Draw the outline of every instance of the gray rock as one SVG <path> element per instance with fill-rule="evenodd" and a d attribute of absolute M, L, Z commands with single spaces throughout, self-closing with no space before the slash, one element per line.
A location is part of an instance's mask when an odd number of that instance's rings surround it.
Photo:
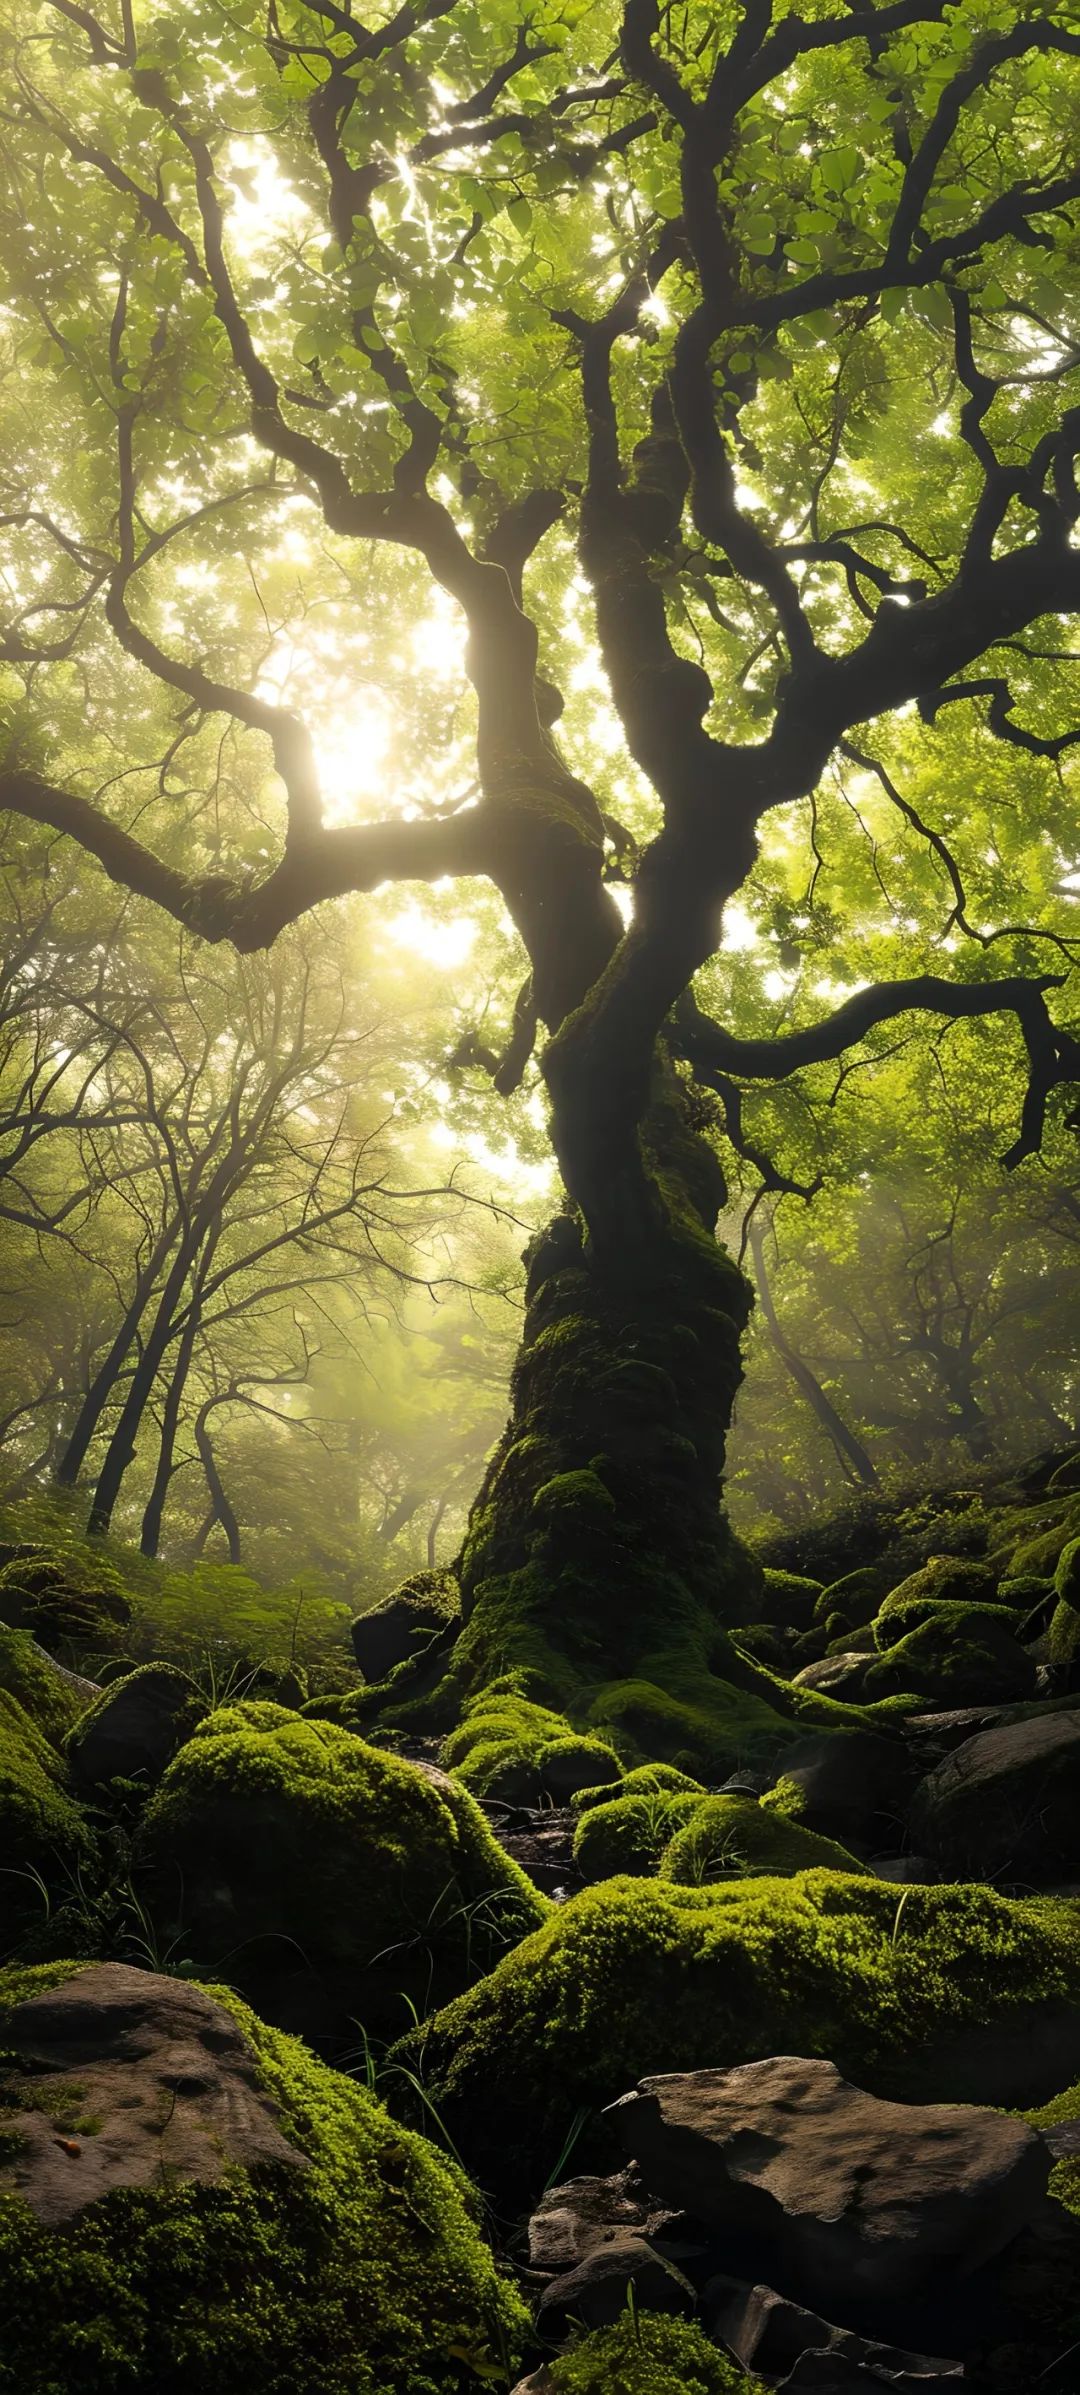
<path fill-rule="evenodd" d="M 827 2351 L 805 2353 L 777 2389 L 777 2395 L 929 2395 L 938 2387 L 954 2387 L 963 2383 L 963 2368 L 955 2364 L 930 2364 L 929 2370 L 923 2368 L 896 2370 L 872 2359 L 860 2359 Z"/>
<path fill-rule="evenodd" d="M 835 2357 L 845 2365 L 856 2363 L 891 2372 L 904 2384 L 903 2374 L 928 2387 L 955 2382 L 962 2376 L 962 2365 L 871 2341 L 840 2327 L 762 2285 L 750 2285 L 719 2276 L 707 2284 L 702 2295 L 702 2325 L 747 2369 L 771 2378 L 793 2369 L 804 2355 Z"/>
<path fill-rule="evenodd" d="M 551 2282 L 542 2296 L 535 2323 L 540 2338 L 557 2343 L 566 2339 L 576 2321 L 591 2329 L 611 2325 L 626 2313 L 629 2288 L 633 2287 L 635 2299 L 642 2310 L 671 2312 L 690 2317 L 696 2310 L 696 2292 L 675 2258 L 639 2236 L 625 2234 L 593 2248 L 575 2268 Z"/>
<path fill-rule="evenodd" d="M 958 1870 L 977 1869 L 981 1876 L 1054 1879 L 1071 1874 L 1080 1863 L 1080 1709 L 1000 1724 L 968 1738 L 925 1776 L 915 1793 L 910 1814 L 912 1831 L 918 1841 Z"/>
<path fill-rule="evenodd" d="M 221 2180 L 230 2165 L 276 2165 L 306 2171 L 308 2160 L 284 2137 L 275 2105 L 259 2084 L 254 2053 L 233 2017 L 203 1991 L 185 1982 L 117 1964 L 88 1967 L 59 1987 L 40 1993 L 14 2009 L 5 2023 L 0 2090 L 5 2132 L 15 2132 L 20 2148 L 0 2162 L 0 2193 L 22 2196 L 45 2226 L 58 2228 L 116 2189 Z M 60 2134 L 49 2090 L 65 2091 L 70 2106 L 72 2082 L 78 2086 L 78 2109 L 96 2124 L 83 2136 L 64 2112 Z"/>
<path fill-rule="evenodd" d="M 106 1687 L 69 1733 L 66 1750 L 75 1778 L 85 1786 L 94 1786 L 117 1778 L 160 1777 L 184 1738 L 207 1709 L 187 1675 L 169 1664 L 147 1664 Z"/>
<path fill-rule="evenodd" d="M 831 1654 L 808 1664 L 795 1674 L 793 1684 L 840 1698 L 858 1701 L 862 1693 L 867 1672 L 873 1660 L 867 1653 L 850 1650 Z"/>
<path fill-rule="evenodd" d="M 784 2292 L 812 2299 L 840 2318 L 909 2298 L 947 2271 L 963 2275 L 1000 2251 L 1024 2227 L 1045 2193 L 1051 2159 L 1044 2141 L 1023 2123 L 986 2110 L 954 2105 L 915 2106 L 884 2102 L 844 2080 L 828 2061 L 780 2057 L 731 2069 L 656 2076 L 609 2108 L 607 2117 L 658 2200 L 685 2207 L 713 2232 L 736 2233 L 762 2254 L 761 2276 Z"/>
<path fill-rule="evenodd" d="M 803 1795 L 801 1825 L 850 1845 L 852 1841 L 881 1845 L 903 1824 L 908 1796 L 914 1774 L 903 1744 L 865 1730 L 821 1733 L 801 1740 L 784 1754 L 781 1776 L 796 1783 Z"/>
<path fill-rule="evenodd" d="M 533 2270 L 558 2276 L 574 2270 L 591 2252 L 635 2236 L 655 2238 L 681 2226 L 681 2216 L 655 2201 L 644 2188 L 636 2171 L 629 2169 L 609 2177 L 581 2177 L 547 2191 L 529 2222 L 528 2235 L 529 2264 Z"/>

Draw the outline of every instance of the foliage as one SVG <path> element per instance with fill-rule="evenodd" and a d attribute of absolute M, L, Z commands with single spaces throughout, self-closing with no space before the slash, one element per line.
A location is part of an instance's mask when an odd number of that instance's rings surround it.
<path fill-rule="evenodd" d="M 556 2357 L 547 2367 L 553 2395 L 761 2395 L 760 2383 L 724 2355 L 695 2326 L 645 2313 L 583 2337 L 567 2353 Z"/>

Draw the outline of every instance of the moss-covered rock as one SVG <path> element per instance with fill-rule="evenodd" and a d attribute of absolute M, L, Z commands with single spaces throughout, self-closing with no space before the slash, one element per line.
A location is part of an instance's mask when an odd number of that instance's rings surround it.
<path fill-rule="evenodd" d="M 1066 2021 L 1062 2037 L 1080 2056 L 1080 1916 L 1066 1902 L 1011 1902 L 981 1887 L 894 1887 L 874 1879 L 814 1870 L 792 1879 L 758 1878 L 694 1889 L 656 1880 L 613 1880 L 572 1898 L 487 1977 L 428 2023 L 421 2042 L 427 2088 L 471 2165 L 486 2182 L 510 2180 L 523 2170 L 542 2185 L 580 2108 L 592 2113 L 651 2073 L 729 2066 L 779 2052 L 826 2056 L 861 2086 L 912 2099 L 1031 2101 L 1061 2076 L 1061 2038 L 1050 2053 L 1035 2035 L 1051 2008 Z M 580 2167 L 589 2168 L 587 2135 L 578 2151 Z"/>
<path fill-rule="evenodd" d="M 363 2088 L 321 2064 L 300 2044 L 267 2028 L 227 1989 L 210 1990 L 242 2029 L 260 2086 L 276 2108 L 281 2131 L 308 2167 L 232 2167 L 214 2181 L 162 2179 L 154 2188 L 118 2186 L 57 2229 L 47 2225 L 11 2187 L 0 2195 L 0 2385 L 21 2395 L 249 2395 L 439 2395 L 457 2395 L 512 2368 L 526 2322 L 523 2309 L 481 2241 L 468 2188 L 455 2169 L 421 2137 L 401 2128 Z M 0 1978 L 0 2049 L 16 2005 L 71 1976 L 71 1965 Z M 83 2142 L 106 2124 L 79 2124 Z"/>
<path fill-rule="evenodd" d="M 589 1884 L 618 1875 L 645 1876 L 655 1872 L 676 1830 L 694 1814 L 702 1801 L 700 1791 L 658 1790 L 616 1795 L 611 1801 L 591 1807 L 580 1818 L 574 1837 L 574 1859 L 583 1879 Z"/>
<path fill-rule="evenodd" d="M 535 2385 L 537 2395 L 766 2395 L 761 2382 L 719 2351 L 695 2325 L 644 2313 L 583 2337 L 571 2350 L 547 2365 L 538 2378 L 524 2383 L 530 2394 Z"/>
<path fill-rule="evenodd" d="M 367 2026 L 401 2025 L 407 1997 L 424 2008 L 434 1994 L 462 1986 L 546 1916 L 547 1903 L 499 1846 L 471 1795 L 446 1774 L 423 1770 L 340 1729 L 262 1702 L 220 1709 L 203 1723 L 174 1759 L 146 1811 L 135 1851 L 139 1876 L 163 1929 L 201 1966 L 227 1962 L 230 1976 L 277 2017 L 317 2030 L 358 2019 Z"/>
<path fill-rule="evenodd" d="M 1016 1543 L 1011 1545 L 1008 1555 L 1008 1573 L 1010 1577 L 1032 1574 L 1041 1576 L 1054 1574 L 1064 1549 L 1080 1535 L 1080 1499 L 1074 1497 L 1061 1499 L 1018 1517 L 1014 1525 Z"/>
<path fill-rule="evenodd" d="M 685 1885 L 700 1885 L 730 1879 L 766 1875 L 790 1878 L 800 1872 L 816 1868 L 860 1874 L 868 1868 L 837 1843 L 808 1830 L 774 1809 L 763 1808 L 752 1796 L 722 1793 L 705 1797 L 675 1830 L 660 1864 L 660 1878 Z"/>
<path fill-rule="evenodd" d="M 762 1621 L 785 1628 L 806 1629 L 812 1625 L 816 1601 L 822 1593 L 822 1583 L 806 1575 L 767 1567 L 763 1571 L 764 1590 L 761 1609 Z"/>
<path fill-rule="evenodd" d="M 51 1743 L 58 1746 L 86 1707 L 85 1683 L 80 1683 L 74 1674 L 66 1674 L 27 1632 L 0 1625 L 0 1689 L 13 1696 Z"/>
<path fill-rule="evenodd" d="M 865 1698 L 887 1697 L 905 1690 L 922 1699 L 934 1699 L 950 1705 L 1023 1699 L 1035 1692 L 1037 1667 L 1016 1638 L 1017 1618 L 1007 1606 L 944 1601 L 926 1605 L 915 1625 L 900 1631 L 896 1617 L 880 1627 L 885 1649 L 867 1668 L 862 1686 Z"/>
<path fill-rule="evenodd" d="M 381 1602 L 356 1618 L 351 1625 L 351 1640 L 356 1660 L 367 1681 L 376 1682 L 450 1630 L 461 1615 L 461 1591 L 455 1574 L 448 1570 L 429 1570 L 413 1574 Z"/>
<path fill-rule="evenodd" d="M 476 1793 L 518 1804 L 566 1803 L 581 1789 L 609 1786 L 621 1778 L 622 1766 L 613 1748 L 597 1737 L 576 1732 L 565 1717 L 522 1696 L 510 1678 L 494 1684 L 466 1705 L 461 1722 L 446 1742 L 443 1757 L 457 1778 Z"/>
<path fill-rule="evenodd" d="M 860 1627 L 872 1620 L 889 1587 L 889 1572 L 887 1564 L 877 1563 L 855 1568 L 821 1590 L 814 1604 L 813 1619 L 816 1624 L 825 1626 L 834 1616 L 851 1628 Z"/>
<path fill-rule="evenodd" d="M 657 1794 L 661 1792 L 703 1795 L 705 1790 L 701 1782 L 672 1765 L 660 1762 L 637 1766 L 626 1772 L 619 1784 L 618 1795 L 622 1797 Z M 572 1810 L 580 1814 L 595 1806 L 609 1803 L 612 1799 L 612 1790 L 604 1785 L 578 1791 L 570 1800 Z"/>
<path fill-rule="evenodd" d="M 0 1691 L 0 1951 L 9 1946 L 21 1927 L 42 1916 L 48 1902 L 93 1852 L 93 1842 L 87 1825 L 71 1795 L 65 1765 L 53 1746 L 11 1693 Z"/>
<path fill-rule="evenodd" d="M 108 1684 L 82 1714 L 66 1740 L 66 1752 L 77 1782 L 89 1788 L 120 1778 L 158 1779 L 175 1752 L 210 1708 L 188 1675 L 174 1665 L 150 1662 Z"/>
<path fill-rule="evenodd" d="M 89 1644 L 111 1645 L 132 1617 L 132 1606 L 114 1569 L 104 1561 L 93 1575 L 74 1558 L 42 1551 L 19 1557 L 0 1569 L 0 1623 L 28 1630 L 41 1645 L 50 1649 Z"/>
<path fill-rule="evenodd" d="M 934 1608 L 942 1604 L 970 1608 L 994 1605 L 998 1578 L 986 1565 L 957 1556 L 935 1556 L 897 1585 L 882 1601 L 875 1618 L 875 1635 L 878 1648 L 885 1651 L 933 1616 Z"/>

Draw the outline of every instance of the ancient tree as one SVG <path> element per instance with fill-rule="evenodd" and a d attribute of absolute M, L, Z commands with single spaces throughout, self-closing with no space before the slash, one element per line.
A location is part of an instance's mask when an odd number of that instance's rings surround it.
<path fill-rule="evenodd" d="M 748 1092 L 868 1045 L 899 1019 L 977 1021 L 1018 1083 L 1013 1168 L 1032 1156 L 1080 1070 L 1067 1012 L 1068 927 L 994 903 L 978 829 L 969 854 L 904 787 L 903 760 L 963 751 L 972 824 L 1006 754 L 1031 838 L 1061 842 L 1076 719 L 1066 621 L 1079 605 L 1079 41 L 1071 7 L 987 0 L 661 6 L 658 0 L 407 0 L 394 14 L 335 0 L 193 0 L 186 7 L 41 0 L 8 16 L 3 93 L 9 293 L 4 635 L 13 709 L 0 795 L 11 821 L 50 828 L 201 939 L 255 951 L 326 902 L 393 883 L 485 878 L 502 896 L 528 964 L 495 1084 L 513 1090 L 538 1038 L 566 1207 L 534 1246 L 510 1421 L 476 1504 L 463 1554 L 459 1688 L 515 1666 L 558 1703 L 613 1680 L 658 1705 L 734 1668 L 725 1627 L 745 1617 L 747 1569 L 723 1524 L 720 1477 L 749 1292 L 716 1236 L 724 1139 L 754 1158 Z M 305 709 L 272 687 L 260 574 L 288 516 L 334 576 L 333 624 L 346 627 L 373 574 L 403 621 L 433 583 L 465 623 L 476 785 L 396 806 L 391 773 L 380 819 L 328 820 Z M 710 1012 L 703 975 L 771 817 L 786 808 L 816 854 L 816 794 L 834 769 L 874 782 L 948 895 L 946 925 L 914 901 L 903 973 L 866 982 L 779 1034 Z M 581 590 L 623 743 L 606 759 L 572 738 L 567 602 Z M 224 736 L 262 812 L 206 799 Z M 201 553 L 235 576 L 224 608 L 176 569 Z"/>

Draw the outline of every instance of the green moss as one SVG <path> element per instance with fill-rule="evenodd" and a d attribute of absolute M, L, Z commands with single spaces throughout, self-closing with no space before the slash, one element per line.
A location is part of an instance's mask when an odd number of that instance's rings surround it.
<path fill-rule="evenodd" d="M 11 1693 L 0 1690 L 0 1939 L 9 1940 L 23 1924 L 43 1915 L 50 1892 L 91 1856 L 94 1843 L 83 1817 L 69 1794 L 65 1767 L 55 1750 Z"/>
<path fill-rule="evenodd" d="M 969 1610 L 995 1605 L 997 1576 L 983 1564 L 952 1556 L 935 1556 L 901 1582 L 882 1601 L 875 1619 L 875 1635 L 879 1648 L 885 1650 L 933 1616 L 935 1607 L 944 1604 Z"/>
<path fill-rule="evenodd" d="M 85 1700 L 53 1665 L 27 1632 L 0 1625 L 0 1688 L 15 1698 L 52 1744 L 59 1745 L 84 1708 Z"/>
<path fill-rule="evenodd" d="M 1080 1965 L 1080 1912 L 1066 1901 L 1009 1901 L 982 1886 L 896 1888 L 870 1878 L 815 1870 L 789 1880 L 770 1877 L 692 1888 L 654 1880 L 611 1880 L 572 1899 L 477 1986 L 441 2012 L 423 2033 L 423 2065 L 430 2093 L 472 2165 L 500 2182 L 522 2168 L 542 2184 L 580 2107 L 591 2113 L 649 2074 L 739 2063 L 786 2051 L 827 2056 L 859 2084 L 911 2099 L 987 2100 L 975 2031 L 1012 2031 L 1034 2095 L 1040 2062 L 1022 2036 L 1047 2004 L 1076 2004 Z"/>
<path fill-rule="evenodd" d="M 816 1602 L 822 1591 L 822 1582 L 807 1576 L 766 1567 L 763 1574 L 764 1594 L 761 1610 L 764 1621 L 785 1627 L 808 1628 L 813 1621 Z"/>
<path fill-rule="evenodd" d="M 677 1829 L 696 1812 L 701 1802 L 700 1791 L 659 1790 L 628 1795 L 621 1793 L 608 1803 L 594 1805 L 580 1819 L 574 1837 L 574 1859 L 585 1882 L 595 1882 L 620 1874 L 647 1875 L 656 1871 L 661 1857 Z"/>
<path fill-rule="evenodd" d="M 691 1886 L 765 1874 L 790 1878 L 802 1871 L 818 1868 L 862 1874 L 868 1869 L 838 1843 L 803 1828 L 774 1809 L 765 1809 L 753 1797 L 723 1793 L 704 1797 L 676 1830 L 660 1864 L 660 1878 Z"/>
<path fill-rule="evenodd" d="M 1071 1540 L 1063 1549 L 1057 1563 L 1054 1575 L 1054 1587 L 1060 1601 L 1080 1614 L 1080 1537 Z"/>
<path fill-rule="evenodd" d="M 78 1778 L 104 1778 L 114 1771 L 124 1774 L 152 1771 L 155 1777 L 207 1712 L 207 1703 L 188 1674 L 165 1662 L 147 1663 L 109 1683 L 81 1714 L 65 1741 L 65 1750 Z M 111 1754 L 90 1774 L 80 1762 L 101 1721 L 125 1698 L 131 1700 L 127 1735 L 121 1733 Z"/>
<path fill-rule="evenodd" d="M 612 1747 L 596 1737 L 576 1733 L 562 1714 L 523 1698 L 509 1678 L 495 1684 L 465 1706 L 463 1719 L 445 1743 L 445 1760 L 462 1783 L 478 1794 L 500 1796 L 512 1802 L 539 1803 L 545 1798 L 566 1801 L 575 1788 L 607 1786 L 620 1779 L 622 1766 Z"/>
<path fill-rule="evenodd" d="M 440 2395 L 456 2395 L 511 2366 L 524 2334 L 524 2308 L 497 2271 L 477 2230 L 466 2184 L 423 2138 L 397 2126 L 366 2091 L 317 2062 L 300 2043 L 267 2029 L 227 1989 L 210 1989 L 234 2015 L 254 2048 L 259 2079 L 278 2107 L 283 2133 L 310 2158 L 310 2169 L 231 2170 L 220 2184 L 115 2192 L 87 2208 L 60 2235 L 43 2227 L 17 2195 L 0 2195 L 0 2387 L 25 2395 L 228 2395 Z M 25 1996 L 68 1975 L 71 1965 L 0 1981 L 0 2044 L 4 2013 Z"/>
<path fill-rule="evenodd" d="M 1041 1576 L 1054 1574 L 1064 1549 L 1080 1535 L 1080 1499 L 1059 1500 L 1053 1507 L 1040 1508 L 1035 1520 L 1038 1526 L 1033 1535 L 1022 1528 L 1018 1530 L 1018 1542 L 1013 1549 L 1008 1566 L 1010 1577 L 1031 1574 Z M 1026 1520 L 1030 1526 L 1032 1518 L 1029 1513 Z"/>
<path fill-rule="evenodd" d="M 206 1720 L 173 1760 L 145 1814 L 136 1849 L 137 1870 L 163 1928 L 203 1965 L 223 1961 L 240 1986 L 272 2001 L 268 1990 L 280 1973 L 308 1970 L 334 2013 L 400 2024 L 404 1994 L 425 2006 L 433 1989 L 459 1987 L 546 1915 L 546 1902 L 498 1845 L 472 1796 L 443 1774 L 435 1777 L 333 1725 L 312 1721 L 265 1702 L 221 1709 Z"/>
<path fill-rule="evenodd" d="M 551 2395 L 765 2395 L 760 2381 L 723 2355 L 695 2325 L 645 2313 L 585 2336 L 573 2349 L 546 2366 Z"/>
<path fill-rule="evenodd" d="M 815 1601 L 813 1617 L 815 1623 L 824 1625 L 836 1614 L 852 1626 L 861 1626 L 872 1619 L 888 1587 L 888 1568 L 877 1564 L 857 1568 L 823 1589 Z"/>
<path fill-rule="evenodd" d="M 1016 1639 L 1017 1618 L 1008 1607 L 942 1601 L 926 1605 L 916 1625 L 899 1634 L 896 1616 L 884 1626 L 885 1650 L 868 1668 L 863 1687 L 867 1698 L 884 1697 L 904 1691 L 961 1705 L 967 1702 L 1018 1699 L 1035 1691 L 1035 1665 Z"/>
<path fill-rule="evenodd" d="M 1072 1678 L 1080 1664 L 1080 1611 L 1067 1601 L 1058 1601 L 1049 1626 L 1048 1641 L 1049 1660 L 1058 1672 L 1067 1673 Z"/>
<path fill-rule="evenodd" d="M 660 1792 L 705 1794 L 702 1783 L 672 1765 L 664 1763 L 651 1763 L 635 1767 L 626 1773 L 620 1783 L 618 1792 L 620 1797 L 655 1794 Z M 579 1813 L 610 1801 L 610 1791 L 602 1786 L 578 1791 L 571 1799 L 572 1810 Z"/>
<path fill-rule="evenodd" d="M 41 1551 L 16 1559 L 0 1569 L 0 1621 L 26 1629 L 46 1648 L 85 1643 L 111 1643 L 131 1618 L 132 1608 L 115 1569 L 103 1559 L 96 1570 L 76 1555 Z"/>

